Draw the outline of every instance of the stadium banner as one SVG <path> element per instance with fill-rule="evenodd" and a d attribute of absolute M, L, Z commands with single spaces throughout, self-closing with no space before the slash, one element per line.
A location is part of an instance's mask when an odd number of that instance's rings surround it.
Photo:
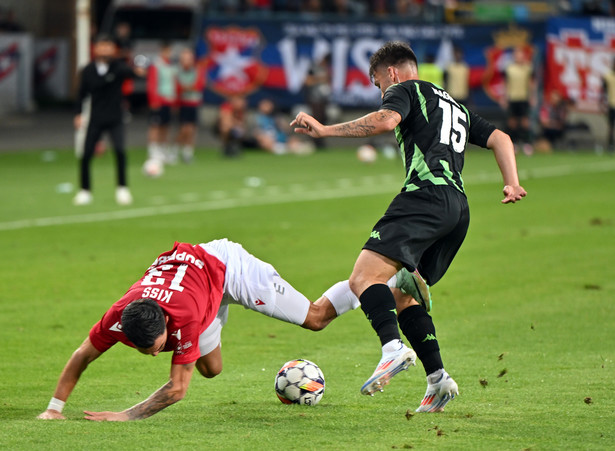
<path fill-rule="evenodd" d="M 602 91 L 602 75 L 612 66 L 615 59 L 615 18 L 594 17 L 592 18 L 554 18 L 549 20 L 547 25 L 546 48 L 545 93 L 549 93 L 553 90 L 558 90 L 565 97 L 575 101 L 577 109 L 588 112 L 600 113 L 600 103 Z"/>
<path fill-rule="evenodd" d="M 32 83 L 33 39 L 31 35 L 23 33 L 17 33 L 13 34 L 0 34 L 0 112 L 21 111 L 29 111 L 33 109 L 32 94 Z"/>
<path fill-rule="evenodd" d="M 429 25 L 377 22 L 291 21 L 204 18 L 197 45 L 197 54 L 200 62 L 207 67 L 208 85 L 204 96 L 207 103 L 218 103 L 223 98 L 236 94 L 250 95 L 251 104 L 263 97 L 269 97 L 282 107 L 290 107 L 304 102 L 303 85 L 313 64 L 327 54 L 331 61 L 331 101 L 343 106 L 360 107 L 374 107 L 380 103 L 380 91 L 370 83 L 368 76 L 369 56 L 385 42 L 391 40 L 402 40 L 411 43 L 420 61 L 433 54 L 438 65 L 444 67 L 452 60 L 454 47 L 461 48 L 471 69 L 472 102 L 479 106 L 496 106 L 503 91 L 503 71 L 512 54 L 511 48 L 518 45 L 526 46 L 538 62 L 544 49 L 545 23 L 529 24 L 517 27 L 488 25 Z"/>
<path fill-rule="evenodd" d="M 64 39 L 37 39 L 34 44 L 34 84 L 37 97 L 51 98 L 58 100 L 66 100 L 69 96 L 69 47 L 68 40 Z"/>

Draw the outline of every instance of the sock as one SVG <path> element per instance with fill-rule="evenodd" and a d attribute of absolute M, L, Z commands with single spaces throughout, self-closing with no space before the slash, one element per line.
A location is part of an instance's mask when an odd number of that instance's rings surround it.
<path fill-rule="evenodd" d="M 327 297 L 335 309 L 337 316 L 339 316 L 351 310 L 355 309 L 360 306 L 359 300 L 354 293 L 350 289 L 348 280 L 336 283 L 323 294 L 323 296 Z"/>
<path fill-rule="evenodd" d="M 396 305 L 394 297 L 389 288 L 386 284 L 374 284 L 365 290 L 360 297 L 361 307 L 370 323 L 378 335 L 383 346 L 392 340 L 400 339 L 400 336 L 397 324 L 397 317 L 395 309 Z"/>
<path fill-rule="evenodd" d="M 427 376 L 438 370 L 443 368 L 443 365 L 436 336 L 435 326 L 431 317 L 421 305 L 413 305 L 403 310 L 399 315 L 398 319 L 401 330 L 407 338 L 423 365 Z"/>

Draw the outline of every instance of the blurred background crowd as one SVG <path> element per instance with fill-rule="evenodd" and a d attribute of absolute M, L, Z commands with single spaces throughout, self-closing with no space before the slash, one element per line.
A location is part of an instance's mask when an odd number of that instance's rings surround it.
<path fill-rule="evenodd" d="M 18 139 L 10 140 L 15 117 L 44 117 L 40 125 L 51 124 L 47 137 L 59 138 L 57 117 L 62 117 L 62 133 L 72 140 L 70 124 L 76 125 L 75 153 L 81 158 L 82 188 L 87 191 L 89 158 L 111 146 L 116 150 L 120 175 L 126 138 L 129 145 L 147 145 L 147 158 L 142 169 L 148 175 L 161 176 L 165 165 L 191 162 L 198 148 L 217 148 L 222 156 L 233 158 L 252 148 L 276 154 L 307 154 L 336 145 L 322 140 L 302 140 L 293 135 L 287 124 L 297 110 L 307 110 L 324 123 L 346 119 L 377 108 L 381 97 L 366 75 L 370 55 L 386 40 L 408 40 L 420 58 L 419 76 L 446 88 L 455 98 L 511 133 L 519 151 L 528 155 L 555 150 L 587 149 L 598 152 L 612 151 L 615 115 L 615 0 L 496 1 L 472 0 L 120 0 L 3 0 L 0 4 L 0 131 L 3 135 L 0 150 L 18 150 Z M 368 144 L 374 151 L 393 156 L 394 139 L 388 137 Z M 106 88 L 118 90 L 96 93 L 96 79 L 111 81 Z M 375 157 L 361 148 L 367 160 Z M 131 203 L 129 194 L 120 203 Z"/>

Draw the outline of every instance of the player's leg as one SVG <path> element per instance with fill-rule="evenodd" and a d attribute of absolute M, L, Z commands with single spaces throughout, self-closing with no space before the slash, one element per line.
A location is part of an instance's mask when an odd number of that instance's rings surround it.
<path fill-rule="evenodd" d="M 234 303 L 274 318 L 313 330 L 321 330 L 337 316 L 358 306 L 358 302 L 355 296 L 349 296 L 348 288 L 344 289 L 343 282 L 331 288 L 315 303 L 311 303 L 308 298 L 301 293 L 279 275 L 273 266 L 257 258 L 245 250 L 241 245 L 224 239 L 210 242 L 201 245 L 208 253 L 216 257 L 226 265 L 225 286 L 225 298 L 230 303 Z"/>
<path fill-rule="evenodd" d="M 228 305 L 221 305 L 216 317 L 208 327 L 199 337 L 199 349 L 201 357 L 197 361 L 195 365 L 200 374 L 207 378 L 213 378 L 222 372 L 221 337 L 221 331 L 228 318 Z"/>
<path fill-rule="evenodd" d="M 399 311 L 398 320 L 401 329 L 413 348 L 424 367 L 427 378 L 427 390 L 422 402 L 417 411 L 422 412 L 439 412 L 458 392 L 457 385 L 444 369 L 433 319 L 422 305 L 408 304 Z M 450 224 L 450 231 L 434 243 L 424 252 L 418 267 L 419 272 L 424 276 L 427 283 L 432 285 L 439 281 L 449 267 L 465 238 L 469 223 L 469 211 L 466 198 L 462 195 L 451 191 L 445 193 L 449 198 L 446 204 L 450 207 L 442 212 L 443 219 Z"/>
<path fill-rule="evenodd" d="M 611 152 L 615 151 L 615 107 L 609 107 L 608 114 L 608 148 Z"/>
<path fill-rule="evenodd" d="M 392 377 L 415 363 L 416 354 L 401 341 L 397 324 L 396 305 L 395 299 L 387 283 L 397 272 L 401 266 L 400 263 L 374 251 L 367 249 L 363 249 L 360 254 L 355 265 L 349 281 L 351 290 L 358 296 L 361 303 L 361 307 L 380 340 L 382 347 L 382 357 L 373 374 L 363 385 L 361 389 L 362 394 L 371 395 L 377 391 L 382 391 L 384 385 L 388 384 Z"/>
<path fill-rule="evenodd" d="M 73 200 L 75 205 L 86 205 L 92 202 L 91 187 L 91 180 L 90 169 L 91 161 L 94 155 L 96 144 L 102 135 L 103 129 L 99 124 L 94 121 L 90 120 L 87 128 L 83 154 L 80 163 L 80 190 Z"/>

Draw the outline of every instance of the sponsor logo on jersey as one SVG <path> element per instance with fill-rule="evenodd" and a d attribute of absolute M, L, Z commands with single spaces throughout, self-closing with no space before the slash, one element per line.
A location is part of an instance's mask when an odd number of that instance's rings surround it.
<path fill-rule="evenodd" d="M 254 303 L 255 303 L 255 305 L 259 306 L 266 305 L 261 299 L 257 299 Z"/>
<path fill-rule="evenodd" d="M 379 231 L 372 231 L 370 235 L 370 238 L 375 238 L 373 239 L 381 240 L 381 239 Z"/>
<path fill-rule="evenodd" d="M 120 323 L 121 322 L 116 322 L 116 323 L 112 325 L 109 329 L 109 330 L 117 332 L 122 332 L 122 327 Z"/>
<path fill-rule="evenodd" d="M 172 333 L 171 332 L 171 336 L 175 337 L 179 342 L 181 339 L 181 329 L 178 329 L 178 330 Z"/>

